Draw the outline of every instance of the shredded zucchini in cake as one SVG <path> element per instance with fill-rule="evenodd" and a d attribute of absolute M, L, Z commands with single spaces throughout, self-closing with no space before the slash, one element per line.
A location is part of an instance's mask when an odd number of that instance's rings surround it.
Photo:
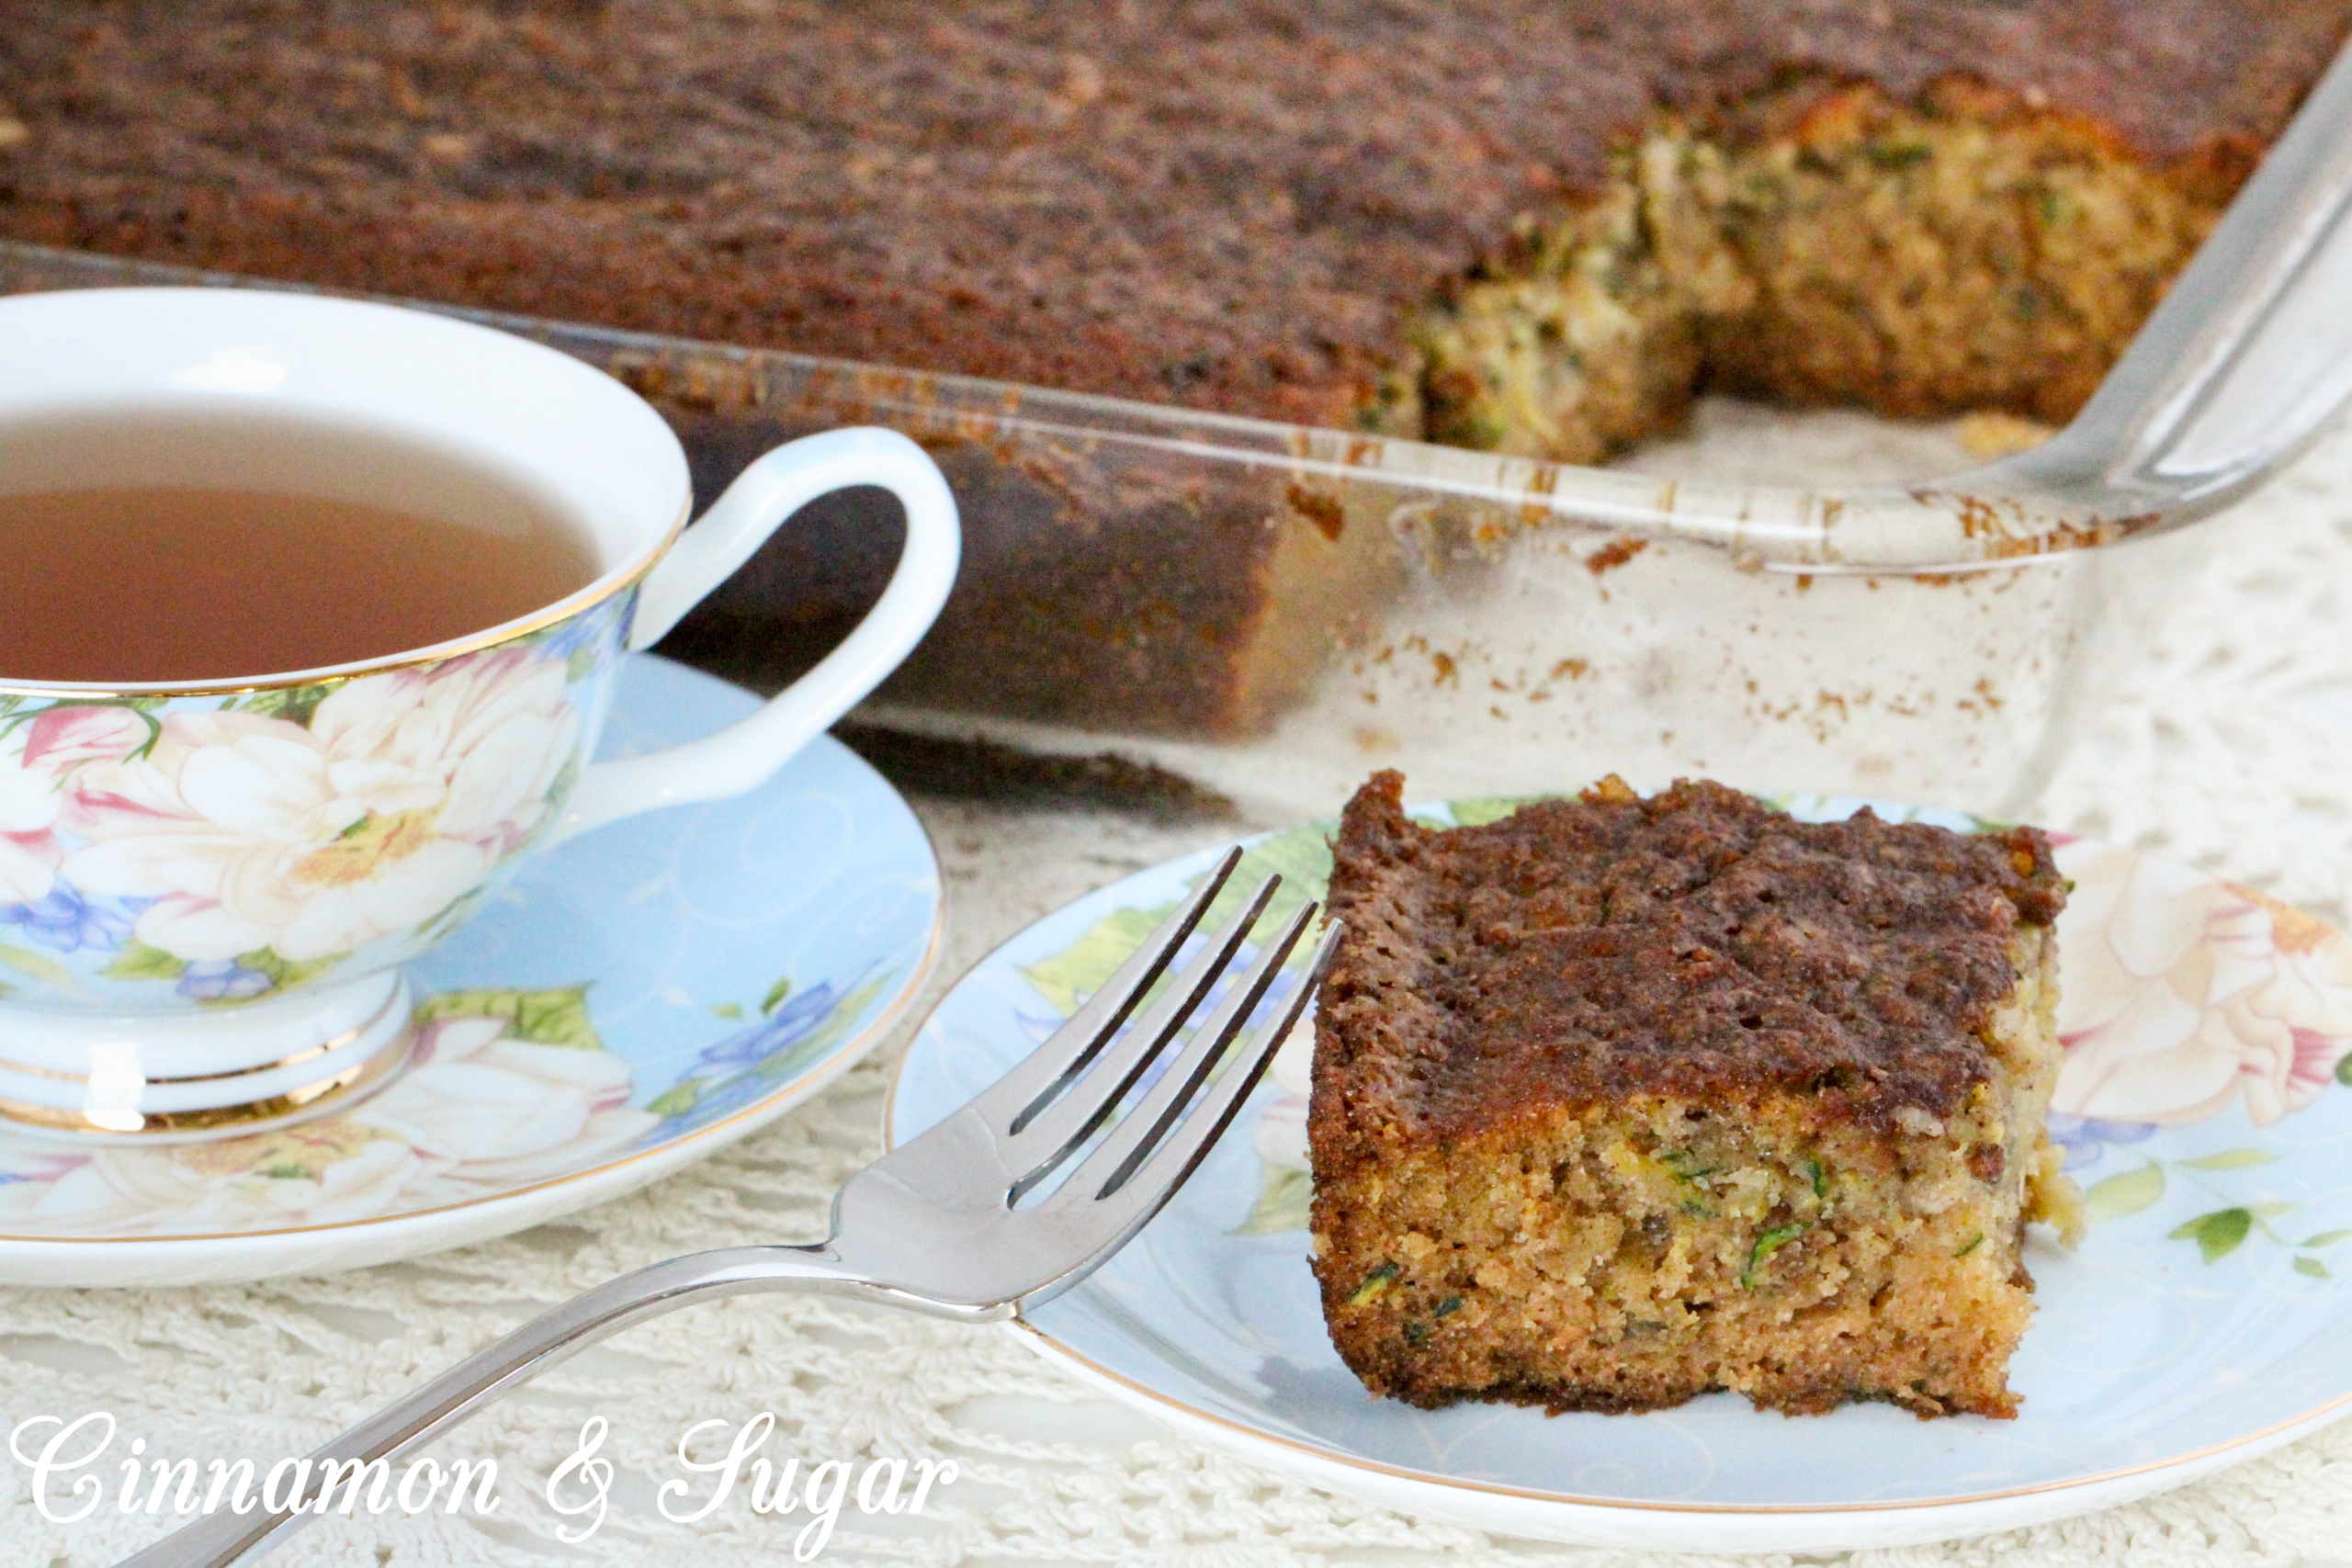
<path fill-rule="evenodd" d="M 1615 160 L 1605 191 L 1572 212 L 1526 223 L 1519 249 L 1483 266 L 1422 318 L 1416 358 L 1385 390 L 1372 423 L 1447 444 L 1588 463 L 1675 425 L 1695 390 L 1711 387 L 1801 403 L 1860 402 L 1894 416 L 1925 416 L 1988 409 L 2062 423 L 2089 394 L 2221 213 L 2228 190 L 2199 164 L 2159 168 L 2135 159 L 2079 119 L 1951 82 L 1911 105 L 1871 86 L 1795 88 L 1745 107 L 1730 126 L 1665 114 Z"/>

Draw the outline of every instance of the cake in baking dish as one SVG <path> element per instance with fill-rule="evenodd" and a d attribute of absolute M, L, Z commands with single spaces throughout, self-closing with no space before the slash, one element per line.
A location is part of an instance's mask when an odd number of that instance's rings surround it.
<path fill-rule="evenodd" d="M 1805 825 L 1713 784 L 1683 784 L 1646 800 L 1615 782 L 1481 826 L 1438 829 L 1408 818 L 1394 773 L 1376 776 L 1350 802 L 1338 840 L 1329 908 L 1347 931 L 1320 997 L 1310 1115 L 1315 1265 L 1333 1345 L 1371 1390 L 1428 1406 L 1473 1398 L 1600 1411 L 1649 1410 L 1723 1389 L 1787 1413 L 1817 1413 L 1853 1400 L 1888 1400 L 1923 1416 L 2016 1414 L 2006 1368 L 2031 1312 L 2022 1243 L 2030 1219 L 2073 1224 L 2074 1195 L 2043 1130 L 2058 1066 L 2054 920 L 2065 897 L 2043 835 L 2026 828 L 1973 836 L 1871 818 Z"/>
<path fill-rule="evenodd" d="M 1991 410 L 1985 426 L 2024 442 L 2084 400 L 2288 118 L 2352 25 L 2352 0 L 1173 0 L 1148 5 L 968 0 L 15 0 L 0 30 L 0 238 L 548 316 L 1579 462 L 1668 429 L 1703 389 L 1910 414 Z M 1393 542 L 1391 501 L 1105 459 L 1101 469 L 930 430 L 967 523 L 963 569 L 947 610 L 881 695 L 911 706 L 1135 733 L 1228 739 L 1263 732 L 1419 568 Z M 879 591 L 896 554 L 889 507 L 855 492 L 824 499 L 672 637 L 668 650 L 763 684 L 790 680 L 842 638 Z M 752 378 L 615 366 L 678 427 L 706 500 L 758 451 L 820 423 L 906 412 L 778 409 Z"/>
<path fill-rule="evenodd" d="M 18 0 L 0 44 L 0 235 L 152 259 L 1586 461 L 1669 424 L 1701 385 L 1908 414 L 1984 408 L 2061 420 L 2083 400 L 2345 37 L 2352 0 L 1761 0 L 1735 6 L 1680 0 L 1204 0 L 1109 6 L 1000 0 Z"/>

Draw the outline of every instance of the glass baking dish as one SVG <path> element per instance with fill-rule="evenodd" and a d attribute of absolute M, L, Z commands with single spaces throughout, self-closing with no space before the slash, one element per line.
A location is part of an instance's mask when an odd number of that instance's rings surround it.
<path fill-rule="evenodd" d="M 920 439 L 949 474 L 968 539 L 959 588 L 929 639 L 856 716 L 870 727 L 1170 768 L 1261 820 L 1328 815 L 1373 768 L 1401 767 L 1415 796 L 1507 795 L 1574 786 L 1612 771 L 1643 789 L 1695 774 L 1753 788 L 1858 793 L 2010 814 L 2034 798 L 2082 723 L 2141 660 L 2153 627 L 2220 540 L 2209 516 L 2251 491 L 2308 442 L 2352 389 L 2352 240 L 2340 221 L 2352 179 L 2352 79 L 2340 61 L 2081 417 L 2031 451 L 1939 481 L 1779 487 L 1560 465 L 967 378 L 457 310 L 596 363 L 654 401 L 684 439 L 706 500 L 750 457 L 788 436 L 846 423 L 888 423 Z M 858 492 L 811 507 L 664 648 L 753 681 L 786 679 L 838 638 L 878 590 L 897 546 L 888 504 Z M 166 283 L 277 286 L 85 254 L 0 244 L 0 291 Z"/>

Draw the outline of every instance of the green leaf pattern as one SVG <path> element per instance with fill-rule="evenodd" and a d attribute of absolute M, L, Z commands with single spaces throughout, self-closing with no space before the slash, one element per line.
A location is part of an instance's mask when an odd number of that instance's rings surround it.
<path fill-rule="evenodd" d="M 591 1021 L 587 1000 L 590 986 L 582 985 L 537 990 L 487 988 L 444 992 L 426 998 L 416 1008 L 417 1021 L 452 1018 L 496 1018 L 508 1021 L 508 1036 L 529 1043 L 598 1051 L 605 1046 Z"/>
<path fill-rule="evenodd" d="M 2258 1197 L 2206 1211 L 2178 1224 L 2166 1233 L 2167 1238 L 2194 1245 L 2204 1265 L 2211 1266 L 2235 1254 L 2256 1235 L 2297 1252 L 2291 1265 L 2297 1274 L 2314 1280 L 2332 1279 L 2331 1271 L 2313 1253 L 2352 1238 L 2352 1228 L 2320 1232 L 2297 1244 L 2287 1239 L 2270 1223 L 2294 1212 L 2297 1205 L 2274 1199 Z M 2085 1217 L 2095 1225 L 2125 1218 L 2153 1207 L 2173 1188 L 2165 1168 L 2187 1174 L 2188 1183 L 2221 1194 L 2203 1175 L 2256 1169 L 2276 1163 L 2279 1156 L 2269 1151 L 2243 1147 L 2169 1161 L 2149 1158 L 2142 1167 L 2104 1179 L 2084 1192 Z"/>
<path fill-rule="evenodd" d="M 1306 1229 L 1313 1186 L 1307 1171 L 1268 1168 L 1263 1172 L 1261 1191 L 1251 1211 L 1238 1230 L 1242 1235 L 1265 1235 Z"/>
<path fill-rule="evenodd" d="M 126 940 L 114 960 L 100 972 L 105 977 L 132 980 L 149 979 L 175 980 L 184 973 L 187 966 L 185 961 L 170 953 L 133 939 Z"/>
<path fill-rule="evenodd" d="M 2103 1179 L 2087 1190 L 2083 1196 L 2086 1217 L 2092 1224 L 2103 1223 L 2141 1212 L 2155 1203 L 2164 1194 L 2166 1183 L 2162 1167 L 2153 1161 L 2143 1168 Z"/>
<path fill-rule="evenodd" d="M 54 959 L 34 951 L 6 943 L 0 943 L 0 964 L 30 980 L 56 987 L 71 994 L 80 989 L 70 970 Z"/>
<path fill-rule="evenodd" d="M 2170 1239 L 2195 1241 L 2206 1264 L 2211 1265 L 2235 1250 L 2246 1238 L 2254 1223 L 2254 1216 L 2245 1207 L 2232 1207 L 2204 1214 L 2183 1224 L 2168 1233 Z"/>
<path fill-rule="evenodd" d="M 1084 933 L 1075 943 L 1055 955 L 1021 971 L 1059 1018 L 1073 1014 L 1084 998 L 1102 987 L 1159 923 L 1173 905 L 1147 909 L 1128 908 L 1115 910 Z"/>
<path fill-rule="evenodd" d="M 2230 1170 L 2246 1168 L 2274 1163 L 2279 1156 L 2267 1151 L 2250 1148 L 2241 1148 L 2199 1157 L 2183 1160 L 2178 1163 L 2186 1168 L 2199 1170 Z"/>
<path fill-rule="evenodd" d="M 342 682 L 315 683 L 292 687 L 258 691 L 232 705 L 234 710 L 284 720 L 306 727 L 318 707 Z"/>

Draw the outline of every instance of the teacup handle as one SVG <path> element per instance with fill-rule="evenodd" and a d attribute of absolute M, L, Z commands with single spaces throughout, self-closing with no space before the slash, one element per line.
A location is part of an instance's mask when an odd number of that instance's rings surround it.
<path fill-rule="evenodd" d="M 583 772 L 552 832 L 551 841 L 655 807 L 740 795 L 760 784 L 897 667 L 933 623 L 953 585 L 961 554 L 957 509 L 943 474 L 914 441 L 888 429 L 859 426 L 792 441 L 754 460 L 651 570 L 641 588 L 629 645 L 632 650 L 650 646 L 739 568 L 785 521 L 820 495 L 855 485 L 878 485 L 899 497 L 908 529 L 901 557 L 883 594 L 856 629 L 817 665 L 752 715 L 707 737 L 642 756 L 595 763 Z"/>

